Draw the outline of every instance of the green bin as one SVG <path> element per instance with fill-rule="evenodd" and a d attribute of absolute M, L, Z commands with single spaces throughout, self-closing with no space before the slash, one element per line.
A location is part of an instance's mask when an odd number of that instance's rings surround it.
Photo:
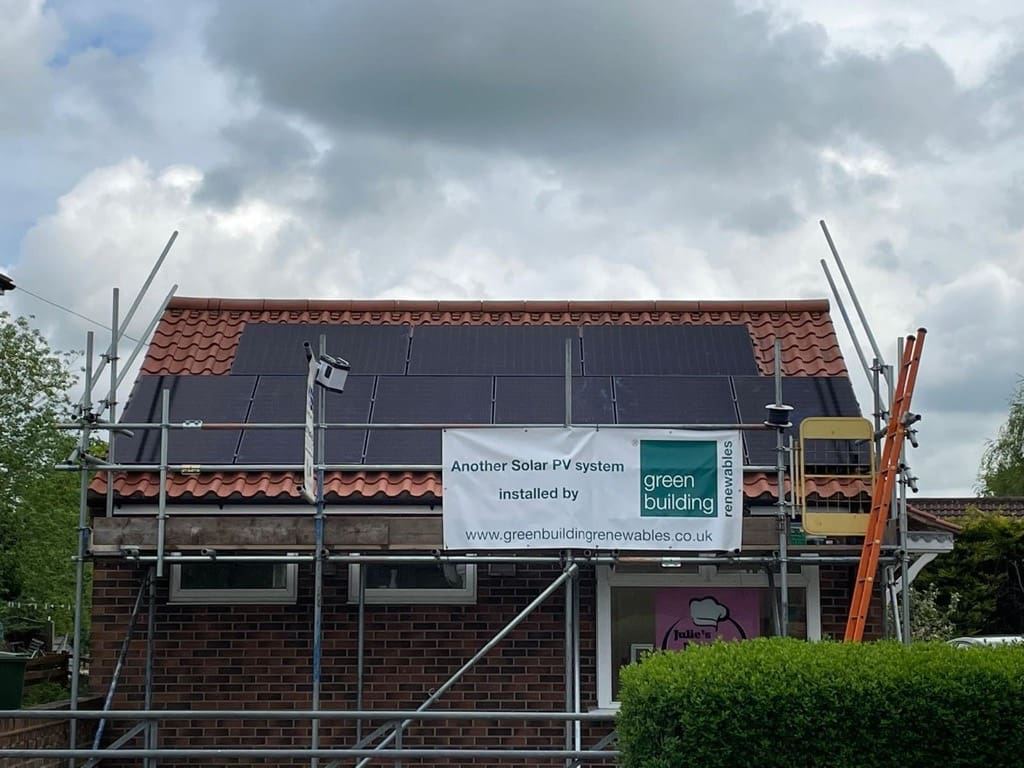
<path fill-rule="evenodd" d="M 21 708 L 26 664 L 30 657 L 25 654 L 21 654 L 5 652 L 0 652 L 0 710 L 12 710 Z"/>

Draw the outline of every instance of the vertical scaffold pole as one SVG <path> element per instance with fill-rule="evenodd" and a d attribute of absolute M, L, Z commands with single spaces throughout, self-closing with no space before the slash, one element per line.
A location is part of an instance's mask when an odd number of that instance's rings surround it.
<path fill-rule="evenodd" d="M 573 613 L 572 608 L 573 604 L 574 580 L 570 578 L 565 581 L 564 592 L 564 625 L 565 657 L 564 661 L 565 687 L 565 711 L 571 711 L 574 699 L 573 685 L 575 677 L 574 640 Z M 567 720 L 564 724 L 564 745 L 566 750 L 572 749 L 573 737 L 572 723 Z M 571 550 L 566 550 L 564 554 L 566 562 L 570 562 L 572 558 Z M 572 765 L 572 760 L 567 758 L 565 764 L 567 768 Z"/>
<path fill-rule="evenodd" d="M 145 689 L 144 693 L 145 709 L 151 712 L 153 699 L 153 688 L 155 629 L 156 589 L 155 569 L 151 566 L 149 574 L 149 584 L 146 650 Z M 148 723 L 145 733 L 145 744 L 147 749 L 156 749 L 158 721 L 154 719 Z M 153 768 L 157 765 L 156 758 L 147 758 L 144 764 L 144 768 Z"/>
<path fill-rule="evenodd" d="M 909 547 L 909 526 L 907 506 L 908 478 L 909 473 L 906 463 L 906 448 L 907 440 L 905 427 L 900 448 L 900 472 L 901 482 L 899 488 L 899 536 L 902 579 L 901 600 L 903 635 L 903 641 L 905 645 L 911 645 L 911 628 L 910 581 L 909 576 L 910 566 Z M 904 339 L 899 338 L 899 360 L 903 357 Z"/>
<path fill-rule="evenodd" d="M 322 645 L 324 539 L 324 466 L 325 462 L 324 417 L 325 394 L 322 387 L 317 387 L 317 414 L 315 428 L 316 433 L 317 485 L 315 523 L 315 545 L 316 555 L 314 564 L 315 580 L 313 642 L 312 677 L 312 709 L 317 712 L 320 708 Z M 312 722 L 312 749 L 319 749 L 320 721 L 317 717 Z M 326 352 L 326 335 L 319 334 L 319 355 L 323 356 Z M 319 762 L 318 758 L 313 757 L 310 764 L 315 768 Z"/>
<path fill-rule="evenodd" d="M 108 419 L 109 423 L 116 423 L 117 417 L 117 404 L 116 399 L 118 372 L 118 347 L 119 335 L 117 331 L 119 319 L 119 289 L 115 287 L 112 292 L 111 344 L 107 354 L 110 368 L 110 381 L 107 399 Z M 106 505 L 106 517 L 113 517 L 114 495 L 114 473 L 111 469 L 107 474 Z M 113 461 L 115 446 L 116 431 L 110 430 L 108 434 L 108 441 L 107 456 Z"/>
<path fill-rule="evenodd" d="M 782 427 L 777 427 L 776 432 L 776 462 L 778 497 L 779 548 L 780 558 L 780 580 L 779 584 L 780 596 L 780 616 L 779 627 L 780 635 L 784 637 L 788 635 L 789 596 L 788 561 L 789 520 L 785 502 L 785 449 Z M 782 404 L 782 380 L 781 341 L 776 337 L 774 344 L 775 370 L 775 404 Z"/>
<path fill-rule="evenodd" d="M 160 484 L 158 500 L 157 549 L 156 576 L 161 579 L 164 574 L 164 555 L 167 515 L 167 478 L 169 426 L 170 422 L 169 411 L 170 392 L 168 388 L 163 388 L 161 400 L 160 459 L 159 480 Z"/>
<path fill-rule="evenodd" d="M 78 710 L 81 660 L 83 603 L 84 597 L 84 566 L 87 547 L 88 525 L 87 499 L 89 479 L 86 458 L 90 440 L 91 393 L 89 384 L 92 380 L 92 361 L 94 349 L 94 332 L 88 332 L 86 346 L 86 366 L 85 375 L 86 387 L 80 406 L 80 416 L 82 424 L 79 445 L 79 460 L 81 464 L 79 506 L 78 539 L 77 545 L 75 601 L 71 690 L 69 708 L 72 713 Z M 69 745 L 71 749 L 77 749 L 77 719 L 71 718 L 69 725 Z M 75 762 L 74 758 L 69 758 L 68 764 L 70 768 L 74 768 Z"/>

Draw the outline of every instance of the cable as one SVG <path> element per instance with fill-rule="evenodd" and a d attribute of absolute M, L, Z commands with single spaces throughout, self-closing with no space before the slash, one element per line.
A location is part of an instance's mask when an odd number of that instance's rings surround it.
<path fill-rule="evenodd" d="M 38 295 L 28 290 L 19 284 L 18 291 L 29 295 L 43 302 L 66 312 L 106 330 L 111 331 L 109 327 L 100 322 L 79 313 L 67 307 Z M 139 343 L 139 340 L 125 333 L 122 337 Z"/>

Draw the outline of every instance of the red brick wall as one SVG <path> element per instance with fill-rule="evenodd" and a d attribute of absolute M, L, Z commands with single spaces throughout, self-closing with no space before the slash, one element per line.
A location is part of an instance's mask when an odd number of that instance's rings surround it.
<path fill-rule="evenodd" d="M 841 641 L 844 637 L 857 570 L 856 565 L 833 565 L 819 567 L 822 634 L 823 638 Z M 876 590 L 872 597 L 864 633 L 864 640 L 880 639 L 881 635 L 882 618 L 881 599 Z"/>
<path fill-rule="evenodd" d="M 25 749 L 69 749 L 69 720 L 51 720 L 19 719 L 0 717 L 0 768 L 63 768 L 66 764 L 65 760 L 51 757 L 31 758 L 2 757 L 4 750 Z M 80 746 L 91 745 L 91 740 L 95 731 L 96 721 L 81 719 L 75 733 Z M 83 700 L 79 702 L 82 709 L 97 709 L 100 705 L 99 700 Z M 66 703 L 36 707 L 40 709 L 67 709 Z"/>
<path fill-rule="evenodd" d="M 162 709 L 309 709 L 311 699 L 313 566 L 300 564 L 296 606 L 203 606 L 167 605 L 166 579 L 158 586 L 153 706 Z M 363 709 L 414 709 L 560 574 L 559 566 L 519 566 L 515 578 L 493 577 L 484 564 L 478 568 L 478 604 L 465 606 L 366 606 Z M 438 709 L 565 709 L 564 590 L 559 590 L 519 625 L 434 706 Z M 338 567 L 336 574 L 324 578 L 321 706 L 325 709 L 354 709 L 356 705 L 357 607 L 347 603 L 347 568 Z M 99 561 L 94 570 L 92 657 L 92 687 L 106 690 L 144 569 L 121 562 Z M 563 748 L 564 725 L 555 723 L 432 721 L 410 727 L 403 737 L 403 746 L 482 748 Z M 207 723 L 191 721 L 162 724 L 159 743 L 164 747 L 236 746 L 243 747 L 305 747 L 310 743 L 309 721 L 258 721 Z M 596 705 L 593 568 L 581 571 L 581 608 L 582 702 L 585 710 Z M 143 702 L 145 611 L 141 614 L 134 644 L 120 679 L 114 708 L 138 708 Z M 343 747 L 354 743 L 354 724 L 327 720 L 321 725 L 321 745 Z M 364 735 L 378 726 L 380 722 L 364 725 Z"/>
<path fill-rule="evenodd" d="M 203 606 L 167 605 L 166 578 L 158 586 L 153 705 L 159 709 L 309 709 L 311 699 L 313 566 L 300 565 L 296 606 Z M 466 606 L 367 606 L 363 709 L 414 709 L 560 574 L 558 566 L 519 566 L 515 578 L 494 577 L 483 564 L 478 571 L 478 604 Z M 564 710 L 564 591 L 560 590 L 515 629 L 435 705 L 434 709 L 501 709 Z M 347 569 L 341 565 L 324 581 L 322 708 L 342 710 L 356 708 L 357 607 L 347 603 Z M 94 567 L 92 690 L 105 691 L 125 632 L 125 624 L 145 569 L 120 561 L 99 560 Z M 561 723 L 430 721 L 410 728 L 403 740 L 404 746 L 471 748 L 563 748 L 565 734 Z M 216 722 L 189 721 L 162 724 L 159 744 L 164 747 L 228 746 L 277 748 L 309 746 L 309 721 L 250 721 Z M 582 704 L 584 711 L 596 706 L 595 576 L 593 568 L 583 567 L 580 574 L 581 612 Z M 827 638 L 842 639 L 854 574 L 850 566 L 821 566 L 822 631 Z M 144 609 L 113 707 L 131 709 L 143 706 Z M 321 745 L 342 747 L 354 744 L 354 724 L 327 720 L 321 726 Z M 586 727 L 584 744 L 592 744 L 607 731 L 606 725 Z M 877 602 L 867 629 L 868 637 L 878 636 Z M 381 723 L 365 723 L 364 735 Z M 220 757 L 205 764 L 230 764 Z"/>

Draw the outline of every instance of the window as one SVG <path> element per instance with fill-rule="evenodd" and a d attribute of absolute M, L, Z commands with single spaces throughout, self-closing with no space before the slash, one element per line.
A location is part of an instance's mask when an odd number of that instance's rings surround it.
<path fill-rule="evenodd" d="M 437 562 L 422 564 L 368 564 L 364 566 L 354 564 L 349 566 L 349 603 L 358 603 L 360 568 L 366 568 L 365 604 L 471 604 L 476 602 L 476 565 Z"/>
<path fill-rule="evenodd" d="M 296 602 L 296 564 L 263 562 L 214 562 L 205 563 L 190 563 L 172 564 L 170 575 L 170 590 L 169 599 L 171 603 L 216 604 L 292 604 Z"/>
<path fill-rule="evenodd" d="M 666 568 L 632 572 L 598 566 L 597 599 L 598 705 L 603 708 L 617 707 L 618 674 L 621 667 L 642 658 L 645 651 L 663 647 L 678 648 L 692 642 L 709 642 L 719 636 L 727 639 L 771 635 L 773 624 L 772 591 L 763 572 L 728 571 L 710 566 L 688 572 Z M 789 574 L 789 636 L 820 640 L 820 612 L 817 567 L 804 567 Z"/>

